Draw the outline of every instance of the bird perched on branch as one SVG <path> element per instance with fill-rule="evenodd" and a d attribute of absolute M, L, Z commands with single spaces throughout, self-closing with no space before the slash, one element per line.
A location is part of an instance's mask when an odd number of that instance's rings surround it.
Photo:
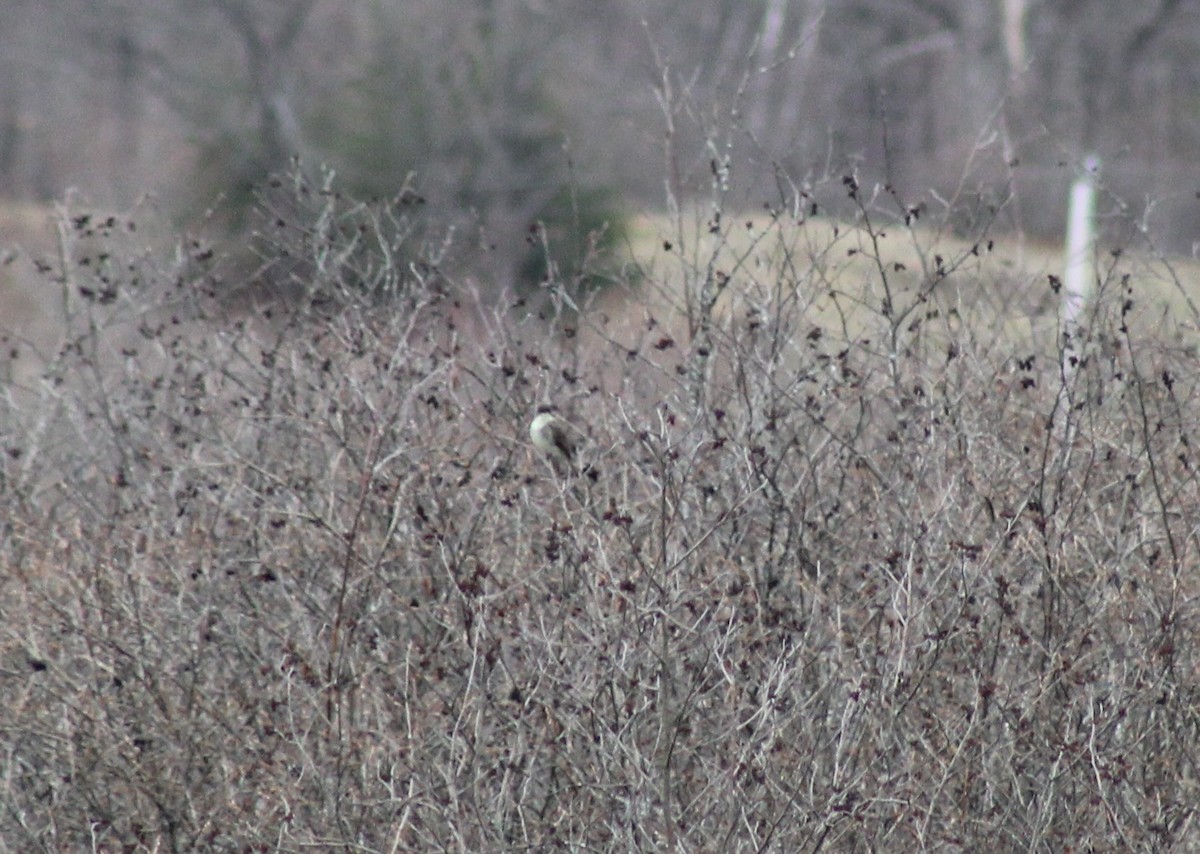
<path fill-rule="evenodd" d="M 585 482 L 598 483 L 601 473 L 594 462 L 589 460 L 591 448 L 584 448 L 585 437 L 577 428 L 555 415 L 550 406 L 541 406 L 529 427 L 529 435 L 535 447 L 549 459 L 557 475 L 573 480 L 577 477 Z M 577 490 L 576 495 L 586 504 L 586 499 L 583 492 Z M 582 489 L 579 483 L 572 483 L 572 490 Z"/>
<path fill-rule="evenodd" d="M 573 469 L 576 462 L 577 450 L 577 442 L 571 427 L 547 408 L 542 407 L 531 423 L 529 429 L 529 435 L 535 447 L 556 462 Z"/>

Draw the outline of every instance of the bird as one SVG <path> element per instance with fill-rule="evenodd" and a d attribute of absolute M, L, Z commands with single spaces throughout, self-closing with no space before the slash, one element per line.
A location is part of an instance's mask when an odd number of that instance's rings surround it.
<path fill-rule="evenodd" d="M 551 459 L 573 467 L 577 457 L 577 445 L 570 426 L 547 408 L 541 407 L 529 426 L 530 438 L 536 448 Z"/>

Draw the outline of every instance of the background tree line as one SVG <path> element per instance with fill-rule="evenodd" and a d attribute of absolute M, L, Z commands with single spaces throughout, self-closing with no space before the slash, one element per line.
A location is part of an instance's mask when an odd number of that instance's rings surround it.
<path fill-rule="evenodd" d="M 1193 168 L 1200 135 L 1200 8 L 1175 0 L 1154 0 L 1131 7 L 1112 0 L 731 0 L 589 3 L 582 0 L 467 0 L 450 6 L 433 0 L 348 4 L 309 0 L 219 0 L 199 5 L 181 0 L 4 0 L 0 54 L 0 196 L 47 201 L 76 185 L 99 204 L 124 205 L 153 188 L 180 210 L 204 209 L 223 192 L 235 205 L 247 186 L 299 156 L 330 163 L 355 191 L 388 197 L 413 173 L 435 212 L 468 228 L 498 279 L 512 281 L 529 265 L 527 227 L 545 221 L 573 258 L 586 250 L 577 237 L 620 211 L 661 204 L 664 185 L 685 196 L 708 181 L 714 127 L 727 127 L 741 167 L 732 178 L 751 206 L 762 202 L 780 173 L 800 182 L 854 167 L 909 194 L 951 193 L 965 183 L 984 192 L 1018 190 L 1007 222 L 1036 236 L 1055 236 L 1067 184 L 1082 153 L 1098 152 L 1115 195 L 1136 204 L 1156 202 L 1149 223 L 1166 246 L 1190 252 L 1200 210 L 1181 178 Z"/>

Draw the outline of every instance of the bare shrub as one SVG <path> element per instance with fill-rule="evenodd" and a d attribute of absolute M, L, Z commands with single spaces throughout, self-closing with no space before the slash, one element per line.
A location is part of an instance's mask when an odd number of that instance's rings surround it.
<path fill-rule="evenodd" d="M 980 322 L 1000 320 L 973 265 L 987 241 L 899 276 L 882 232 L 924 240 L 901 206 L 846 179 L 860 243 L 806 243 L 791 206 L 769 212 L 748 250 L 721 257 L 742 222 L 707 220 L 718 245 L 686 257 L 682 234 L 628 297 L 580 307 L 552 285 L 545 301 L 491 307 L 420 264 L 397 265 L 390 220 L 351 205 L 353 228 L 321 227 L 346 215 L 343 198 L 318 192 L 316 208 L 268 235 L 262 257 L 321 287 L 225 316 L 206 292 L 221 266 L 185 240 L 177 253 L 127 258 L 117 236 L 106 237 L 109 260 L 57 271 L 78 306 L 77 323 L 32 402 L 10 398 L 4 413 L 0 716 L 5 745 L 0 840 L 22 850 L 544 849 L 835 850 L 1162 848 L 1195 844 L 1197 699 L 1194 429 L 1198 418 L 1195 360 L 1141 321 L 1138 282 L 1113 262 L 1105 295 L 1071 340 L 989 338 Z M 535 453 L 525 430 L 538 404 L 550 401 L 585 439 L 586 468 L 569 474 Z M 833 276 L 827 263 L 852 247 L 869 261 L 855 276 Z"/>

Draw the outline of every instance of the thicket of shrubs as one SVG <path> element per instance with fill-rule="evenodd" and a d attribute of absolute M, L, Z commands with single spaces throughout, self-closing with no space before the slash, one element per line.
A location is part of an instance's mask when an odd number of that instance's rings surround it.
<path fill-rule="evenodd" d="M 1140 321 L 1139 282 L 1114 261 L 1084 328 L 1033 347 L 980 325 L 983 283 L 970 270 L 986 243 L 900 279 L 875 244 L 884 214 L 852 194 L 867 241 L 808 246 L 793 213 L 775 212 L 742 253 L 727 251 L 738 224 L 710 209 L 705 245 L 680 232 L 638 280 L 579 307 L 564 286 L 501 305 L 440 274 L 439 244 L 413 226 L 403 205 L 362 205 L 296 179 L 298 205 L 263 221 L 260 274 L 291 287 L 230 305 L 221 259 L 188 239 L 171 252 L 144 252 L 125 219 L 80 214 L 68 224 L 68 251 L 47 275 L 62 287 L 71 332 L 40 378 L 4 396 L 0 573 L 0 840 L 13 850 L 738 850 L 823 851 L 1180 849 L 1195 845 L 1200 702 L 1196 358 Z M 532 449 L 525 430 L 537 406 L 551 400 L 585 438 L 586 474 L 565 474 Z M 852 248 L 873 260 L 866 281 L 829 279 L 824 262 Z M 899 206 L 886 227 L 918 240 Z"/>

